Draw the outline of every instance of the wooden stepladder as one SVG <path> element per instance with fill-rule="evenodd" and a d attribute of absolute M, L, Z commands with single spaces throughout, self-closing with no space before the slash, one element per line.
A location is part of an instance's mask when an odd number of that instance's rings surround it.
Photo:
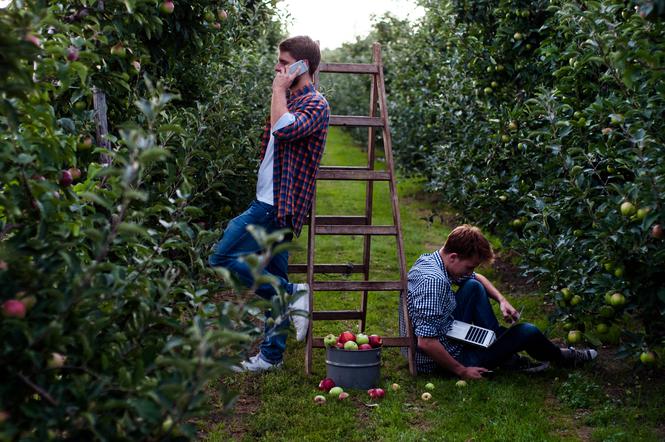
<path fill-rule="evenodd" d="M 415 376 L 415 342 L 406 305 L 407 277 L 394 165 L 390 132 L 380 43 L 373 43 L 373 64 L 320 63 L 319 73 L 367 74 L 371 76 L 369 116 L 330 116 L 330 126 L 368 127 L 368 154 L 366 167 L 352 167 L 346 166 L 320 167 L 316 180 L 346 180 L 366 182 L 366 193 L 365 214 L 361 216 L 317 216 L 316 196 L 312 203 L 309 220 L 307 264 L 290 265 L 290 273 L 307 273 L 307 281 L 310 287 L 310 321 L 306 344 L 305 367 L 306 374 L 312 374 L 312 348 L 324 348 L 323 339 L 312 335 L 312 322 L 318 320 L 343 320 L 356 319 L 360 321 L 360 330 L 365 331 L 368 295 L 368 291 L 399 292 L 406 325 L 406 337 L 383 337 L 383 347 L 406 347 L 410 373 Z M 363 264 L 315 264 L 315 239 L 317 235 L 363 235 Z M 399 281 L 370 281 L 370 258 L 371 240 L 374 235 L 392 236 L 396 238 L 397 257 L 399 266 Z M 353 291 L 362 292 L 360 310 L 314 311 L 314 292 Z M 389 186 L 393 225 L 372 225 L 373 194 L 375 181 L 387 181 Z M 319 273 L 346 274 L 353 273 L 365 275 L 362 281 L 316 281 L 315 276 Z M 382 131 L 386 169 L 375 170 L 377 129 Z M 377 116 L 377 105 L 380 112 Z M 318 74 L 316 80 L 318 87 Z"/>

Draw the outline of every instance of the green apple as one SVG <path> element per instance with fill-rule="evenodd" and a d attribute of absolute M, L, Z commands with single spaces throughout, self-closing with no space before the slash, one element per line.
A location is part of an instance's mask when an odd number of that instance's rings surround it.
<path fill-rule="evenodd" d="M 649 207 L 645 207 L 643 208 L 639 208 L 636 213 L 636 217 L 641 220 L 645 218 L 650 211 L 651 210 Z"/>
<path fill-rule="evenodd" d="M 625 267 L 622 265 L 615 267 L 613 274 L 614 272 L 614 274 L 615 277 L 620 278 L 624 275 Z"/>
<path fill-rule="evenodd" d="M 563 297 L 563 299 L 567 301 L 571 299 L 572 297 L 572 293 L 570 289 L 571 288 L 565 287 L 561 289 L 561 293 Z"/>
<path fill-rule="evenodd" d="M 570 304 L 573 306 L 577 305 L 582 301 L 582 297 L 578 295 L 574 295 L 570 301 Z"/>
<path fill-rule="evenodd" d="M 467 382 L 464 380 L 458 380 L 455 385 L 455 386 L 459 388 L 463 388 L 467 387 Z"/>
<path fill-rule="evenodd" d="M 596 332 L 599 334 L 605 334 L 609 331 L 609 327 L 607 324 L 603 323 L 600 323 L 596 325 Z"/>
<path fill-rule="evenodd" d="M 513 37 L 515 41 L 519 41 L 522 40 L 523 36 L 521 33 L 517 32 L 516 32 Z"/>
<path fill-rule="evenodd" d="M 344 350 L 348 350 L 353 351 L 358 350 L 358 345 L 356 342 L 352 341 L 347 341 L 344 345 Z"/>
<path fill-rule="evenodd" d="M 356 342 L 358 345 L 367 344 L 369 343 L 369 338 L 367 335 L 358 333 L 356 336 Z"/>
<path fill-rule="evenodd" d="M 425 385 L 425 389 L 430 390 L 434 390 L 435 387 L 433 383 L 428 383 Z"/>
<path fill-rule="evenodd" d="M 394 391 L 398 391 L 400 388 L 399 384 L 395 383 L 394 382 L 391 386 L 392 390 Z"/>
<path fill-rule="evenodd" d="M 635 214 L 636 210 L 635 206 L 630 202 L 628 201 L 624 201 L 620 206 L 620 211 L 623 216 L 631 216 Z"/>
<path fill-rule="evenodd" d="M 483 90 L 483 92 L 487 95 L 491 94 L 493 90 L 492 89 L 491 87 L 485 87 Z"/>
<path fill-rule="evenodd" d="M 325 347 L 334 347 L 337 341 L 337 337 L 336 336 L 332 334 L 328 334 L 328 335 L 324 337 L 324 343 Z"/>
<path fill-rule="evenodd" d="M 330 396 L 338 398 L 339 396 L 343 391 L 343 390 L 341 387 L 337 386 L 332 388 L 331 388 L 328 393 Z"/>
<path fill-rule="evenodd" d="M 577 330 L 572 330 L 567 334 L 567 339 L 568 343 L 573 344 L 574 344 L 578 343 L 582 341 L 582 335 L 581 331 Z"/>
<path fill-rule="evenodd" d="M 616 307 L 621 306 L 626 303 L 625 302 L 625 298 L 623 294 L 619 293 L 613 293 L 615 294 L 611 295 L 610 302 L 611 305 Z"/>
<path fill-rule="evenodd" d="M 656 357 L 654 352 L 650 351 L 645 351 L 640 354 L 640 360 L 643 364 L 647 365 L 651 365 L 655 363 L 655 361 Z"/>

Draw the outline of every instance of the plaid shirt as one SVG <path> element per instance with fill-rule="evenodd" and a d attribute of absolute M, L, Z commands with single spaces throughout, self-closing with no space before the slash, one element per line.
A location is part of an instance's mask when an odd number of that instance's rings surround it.
<path fill-rule="evenodd" d="M 462 348 L 461 344 L 445 336 L 450 329 L 454 320 L 453 313 L 456 307 L 455 293 L 452 288 L 452 283 L 456 284 L 468 278 L 457 281 L 449 277 L 444 264 L 438 251 L 421 255 L 408 273 L 408 285 L 407 306 L 415 337 L 437 337 L 448 353 L 454 358 L 459 360 Z M 419 373 L 429 373 L 439 368 L 434 360 L 418 348 L 415 355 L 416 368 Z M 406 326 L 400 304 L 399 315 L 400 335 L 406 337 Z M 474 274 L 469 278 L 476 278 Z"/>
<path fill-rule="evenodd" d="M 287 104 L 288 110 L 295 118 L 294 122 L 273 132 L 275 157 L 273 165 L 273 182 L 274 204 L 277 209 L 277 219 L 280 226 L 292 228 L 296 236 L 299 235 L 310 208 L 315 191 L 316 177 L 323 154 L 327 135 L 330 112 L 327 100 L 316 90 L 311 83 L 289 96 Z M 268 121 L 262 137 L 261 161 L 264 157 L 270 138 L 270 121 Z"/>

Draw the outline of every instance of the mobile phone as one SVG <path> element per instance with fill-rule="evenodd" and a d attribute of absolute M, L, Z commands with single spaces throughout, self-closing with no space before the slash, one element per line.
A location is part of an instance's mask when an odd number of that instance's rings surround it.
<path fill-rule="evenodd" d="M 289 66 L 288 70 L 288 74 L 291 75 L 295 73 L 296 73 L 296 77 L 297 77 L 307 72 L 308 72 L 309 68 L 304 60 L 299 60 Z"/>

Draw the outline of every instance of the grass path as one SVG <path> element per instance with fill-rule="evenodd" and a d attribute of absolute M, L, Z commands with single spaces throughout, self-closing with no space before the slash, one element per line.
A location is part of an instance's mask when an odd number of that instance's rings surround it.
<path fill-rule="evenodd" d="M 376 407 L 369 407 L 367 393 L 354 390 L 346 401 L 331 400 L 323 406 L 316 406 L 313 401 L 319 380 L 325 376 L 324 350 L 316 349 L 314 357 L 314 375 L 308 378 L 304 373 L 304 345 L 290 337 L 283 370 L 259 375 L 241 374 L 225 380 L 226 384 L 239 391 L 236 413 L 230 416 L 215 413 L 206 424 L 208 441 L 246 440 L 283 441 L 442 441 L 658 440 L 663 438 L 664 403 L 662 382 L 652 391 L 639 390 L 639 396 L 625 397 L 624 391 L 638 392 L 635 381 L 627 387 L 619 377 L 608 384 L 608 373 L 590 368 L 573 372 L 552 369 L 539 375 L 503 374 L 490 381 L 471 382 L 466 389 L 455 388 L 455 378 L 419 376 L 413 379 L 408 373 L 406 362 L 395 348 L 383 351 L 381 385 L 387 389 L 387 397 Z M 417 180 L 400 179 L 399 191 L 407 265 L 411 265 L 420 254 L 437 249 L 448 234 L 450 227 L 428 221 L 433 208 Z M 319 214 L 360 215 L 364 210 L 365 183 L 343 182 L 324 182 L 319 185 L 317 196 Z M 373 293 L 369 296 L 367 332 L 385 335 L 397 335 L 397 294 Z M 362 237 L 319 237 L 316 251 L 317 263 L 361 263 Z M 332 128 L 324 159 L 325 165 L 365 165 L 365 155 L 344 132 Z M 389 280 L 399 278 L 394 238 L 379 238 L 372 242 L 372 278 Z M 514 296 L 503 290 L 515 307 L 524 307 L 524 317 L 544 329 L 547 325 L 542 296 L 537 294 Z M 358 309 L 360 294 L 317 293 L 314 309 Z M 388 188 L 386 182 L 375 185 L 374 224 L 392 224 Z M 315 335 L 336 334 L 346 329 L 357 330 L 357 321 L 317 321 L 314 325 Z M 307 233 L 304 229 L 290 262 L 305 263 Z M 427 382 L 434 382 L 433 401 L 423 402 L 420 397 Z M 479 269 L 490 278 L 499 277 L 490 269 Z M 397 393 L 388 388 L 395 382 L 402 386 Z M 293 280 L 303 280 L 304 275 L 296 275 Z M 606 392 L 607 384 L 614 390 Z"/>

